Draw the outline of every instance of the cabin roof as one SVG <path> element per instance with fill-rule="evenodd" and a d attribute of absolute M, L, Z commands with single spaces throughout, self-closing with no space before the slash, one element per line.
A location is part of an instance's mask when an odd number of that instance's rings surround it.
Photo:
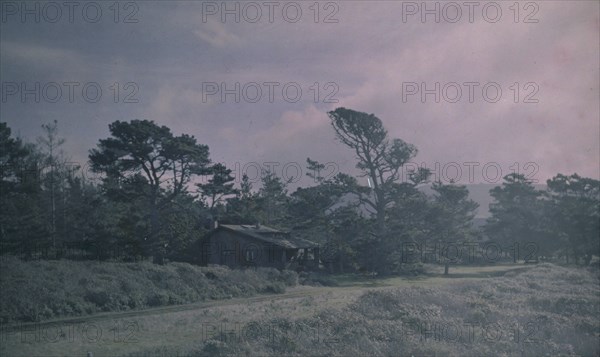
<path fill-rule="evenodd" d="M 318 247 L 318 244 L 308 240 L 297 237 L 293 237 L 290 233 L 265 226 L 245 225 L 231 225 L 221 224 L 211 234 L 211 235 L 220 230 L 226 230 L 253 238 L 261 241 L 279 246 L 288 249 L 292 249 L 313 248 Z"/>

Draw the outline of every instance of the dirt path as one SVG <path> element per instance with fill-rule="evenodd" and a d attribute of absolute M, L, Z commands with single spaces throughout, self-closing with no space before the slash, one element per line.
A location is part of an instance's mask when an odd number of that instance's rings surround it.
<path fill-rule="evenodd" d="M 2 325 L 2 330 L 6 332 L 26 329 L 30 327 L 44 328 L 50 326 L 59 324 L 76 324 L 118 319 L 131 318 L 209 308 L 236 305 L 247 305 L 259 302 L 270 301 L 275 301 L 320 295 L 339 290 L 389 289 L 401 286 L 411 285 L 449 283 L 461 279 L 484 279 L 503 275 L 509 271 L 524 271 L 533 266 L 499 266 L 489 270 L 478 267 L 469 267 L 457 269 L 445 278 L 442 274 L 431 274 L 411 279 L 400 277 L 381 279 L 367 279 L 343 286 L 329 287 L 300 286 L 288 288 L 286 293 L 278 294 L 261 295 L 249 297 L 236 298 L 225 300 L 214 300 L 188 304 L 167 306 L 147 309 L 118 312 L 110 312 L 84 316 L 46 320 L 41 322 L 35 322 Z"/>
<path fill-rule="evenodd" d="M 157 356 L 186 355 L 202 341 L 209 340 L 216 329 L 234 330 L 261 321 L 293 315 L 297 317 L 308 316 L 322 309 L 340 308 L 353 302 L 366 291 L 418 286 L 436 286 L 455 283 L 461 281 L 478 281 L 500 276 L 508 272 L 531 268 L 523 266 L 497 266 L 493 267 L 456 267 L 447 278 L 435 271 L 430 274 L 412 278 L 397 277 L 382 279 L 361 278 L 353 276 L 337 277 L 340 286 L 330 287 L 297 286 L 289 289 L 285 294 L 263 295 L 225 300 L 218 300 L 132 311 L 107 313 L 78 317 L 49 320 L 37 323 L 18 324 L 10 326 L 0 326 L 0 356 L 85 356 L 92 352 L 94 357 L 130 356 Z"/>
<path fill-rule="evenodd" d="M 56 324 L 75 324 L 94 321 L 110 320 L 153 315 L 167 313 L 201 309 L 223 306 L 245 304 L 250 304 L 256 302 L 275 300 L 280 300 L 318 295 L 327 292 L 329 288 L 301 286 L 300 287 L 288 288 L 288 292 L 281 294 L 277 294 L 261 295 L 249 297 L 236 298 L 225 300 L 214 300 L 188 304 L 166 306 L 141 310 L 135 310 L 119 312 L 110 312 L 84 316 L 46 320 L 41 322 L 33 322 L 12 324 L 8 324 L 3 327 L 3 331 L 12 331 L 18 329 L 25 329 L 29 327 L 44 327 Z"/>

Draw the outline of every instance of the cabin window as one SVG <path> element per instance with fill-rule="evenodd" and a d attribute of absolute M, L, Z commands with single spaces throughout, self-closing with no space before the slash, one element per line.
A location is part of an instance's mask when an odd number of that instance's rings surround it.
<path fill-rule="evenodd" d="M 255 258 L 255 251 L 253 250 L 246 250 L 246 261 L 253 261 Z"/>

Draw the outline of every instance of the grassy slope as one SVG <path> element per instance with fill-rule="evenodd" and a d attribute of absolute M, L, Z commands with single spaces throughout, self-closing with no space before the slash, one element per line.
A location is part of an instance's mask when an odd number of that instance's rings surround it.
<path fill-rule="evenodd" d="M 192 356 L 247 355 L 253 356 L 318 355 L 440 356 L 518 355 L 522 356 L 567 355 L 596 356 L 599 352 L 600 322 L 600 289 L 597 271 L 542 264 L 528 267 L 486 267 L 456 268 L 453 278 L 434 276 L 410 280 L 398 278 L 352 282 L 339 280 L 340 287 L 297 287 L 292 290 L 307 291 L 306 295 L 292 298 L 245 301 L 243 303 L 159 314 L 98 320 L 72 325 L 64 324 L 51 329 L 36 342 L 29 332 L 24 343 L 20 334 L 7 334 L 0 349 L 0 355 L 23 356 L 85 356 L 89 350 L 95 356 Z M 68 335 L 52 340 L 58 327 Z M 95 340 L 93 331 L 103 331 L 101 339 Z M 514 336 L 517 322 L 519 327 L 518 341 Z M 461 336 L 457 341 L 456 330 Z"/>
<path fill-rule="evenodd" d="M 400 355 L 431 356 L 481 356 L 485 355 L 518 356 L 572 355 L 595 356 L 600 355 L 600 292 L 598 272 L 543 264 L 534 267 L 508 272 L 503 277 L 447 279 L 445 283 L 401 285 L 393 288 L 371 288 L 349 300 L 346 288 L 331 288 L 334 292 L 319 300 L 310 298 L 287 305 L 273 304 L 261 313 L 251 311 L 220 314 L 218 321 L 231 322 L 225 330 L 232 330 L 232 321 L 241 321 L 241 333 L 200 335 L 202 341 L 185 345 L 186 339 L 174 347 L 166 345 L 134 352 L 130 356 L 156 355 L 177 353 L 194 356 L 231 355 L 327 355 L 338 356 L 361 355 L 396 356 Z M 190 321 L 180 332 L 194 330 L 194 323 Z M 252 319 L 239 320 L 251 313 Z M 310 309 L 301 309 L 306 304 Z"/>
<path fill-rule="evenodd" d="M 103 263 L 91 261 L 80 262 L 70 261 L 44 261 L 24 262 L 17 259 L 7 258 L 0 261 L 0 322 L 31 321 L 41 321 L 58 317 L 81 316 L 100 312 L 134 310 L 152 307 L 196 302 L 208 300 L 250 296 L 260 293 L 284 293 L 286 285 L 295 285 L 298 276 L 292 272 L 280 272 L 275 269 L 262 269 L 241 271 L 228 269 L 224 267 L 199 267 L 184 263 L 173 263 L 162 266 L 155 265 L 148 262 L 136 263 Z"/>

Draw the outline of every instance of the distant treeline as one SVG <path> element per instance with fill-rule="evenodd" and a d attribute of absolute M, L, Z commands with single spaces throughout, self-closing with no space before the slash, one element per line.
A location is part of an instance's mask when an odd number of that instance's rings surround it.
<path fill-rule="evenodd" d="M 308 174 L 317 184 L 288 192 L 287 183 L 271 172 L 263 172 L 260 187 L 255 189 L 246 175 L 242 178 L 240 187 L 235 187 L 232 171 L 223 165 L 211 163 L 208 146 L 198 143 L 195 137 L 185 134 L 176 137 L 169 128 L 147 120 L 117 121 L 109 125 L 111 136 L 101 140 L 89 152 L 89 166 L 101 179 L 89 181 L 78 167 L 74 167 L 61 149 L 64 140 L 59 135 L 57 122 L 41 126 L 43 130 L 35 145 L 14 137 L 6 123 L 0 123 L 0 247 L 2 255 L 18 255 L 26 259 L 115 259 L 127 261 L 151 258 L 159 264 L 165 260 L 197 262 L 199 257 L 199 239 L 211 228 L 214 221 L 233 224 L 264 224 L 291 231 L 295 234 L 322 244 L 329 271 L 368 271 L 383 274 L 403 273 L 418 268 L 419 259 L 406 260 L 406 247 L 445 243 L 467 244 L 493 241 L 502 247 L 535 244 L 537 255 L 573 263 L 589 264 L 594 255 L 600 255 L 600 181 L 575 175 L 559 174 L 547 182 L 547 189 L 539 190 L 522 174 L 505 175 L 503 184 L 489 191 L 495 201 L 490 206 L 491 216 L 480 230 L 472 225 L 478 204 L 470 199 L 466 186 L 433 182 L 433 195 L 428 195 L 418 188 L 429 181 L 432 173 L 422 168 L 410 173 L 409 180 L 399 180 L 402 167 L 417 155 L 417 148 L 401 140 L 390 138 L 380 119 L 370 114 L 339 108 L 328 113 L 336 138 L 351 149 L 357 161 L 357 168 L 368 178 L 369 186 L 360 185 L 354 177 L 343 173 L 325 179 L 325 165 L 307 158 Z M 441 251 L 437 261 L 459 263 L 454 253 Z M 210 177 L 197 184 L 199 176 Z"/>

